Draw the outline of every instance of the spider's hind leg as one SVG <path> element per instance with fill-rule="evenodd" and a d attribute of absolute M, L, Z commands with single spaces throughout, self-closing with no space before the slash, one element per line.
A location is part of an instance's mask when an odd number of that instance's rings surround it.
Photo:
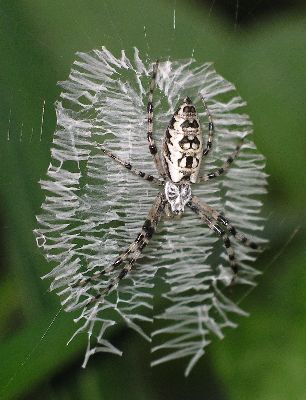
<path fill-rule="evenodd" d="M 258 250 L 260 249 L 259 245 L 248 238 L 248 237 L 241 233 L 237 231 L 237 230 L 229 221 L 223 214 L 216 211 L 214 211 L 216 216 L 216 220 L 226 227 L 229 233 L 246 246 L 252 248 L 250 249 Z"/>
<path fill-rule="evenodd" d="M 231 242 L 227 233 L 216 221 L 207 211 L 203 203 L 195 196 L 194 196 L 191 201 L 187 204 L 190 209 L 194 212 L 199 215 L 199 216 L 209 228 L 219 236 L 223 241 L 227 255 L 228 255 L 229 263 L 234 275 L 232 280 L 232 284 L 233 283 L 237 275 L 238 270 L 238 266 L 236 262 L 235 252 L 231 244 Z"/>
<path fill-rule="evenodd" d="M 253 242 L 253 241 L 243 234 L 237 231 L 237 230 L 225 216 L 220 212 L 216 210 L 207 204 L 203 202 L 198 198 L 194 195 L 193 200 L 198 206 L 200 208 L 208 215 L 212 216 L 213 219 L 218 223 L 219 223 L 225 227 L 227 231 L 230 235 L 234 236 L 234 238 L 246 246 L 251 248 L 255 250 L 260 249 L 260 248 L 257 243 Z"/>
<path fill-rule="evenodd" d="M 147 245 L 155 232 L 164 210 L 165 204 L 165 198 L 163 193 L 159 193 L 154 202 L 154 203 L 149 212 L 141 230 L 137 237 L 124 253 L 121 254 L 110 266 L 99 272 L 100 276 L 107 272 L 110 272 L 120 265 L 125 263 L 125 265 L 117 275 L 113 277 L 104 289 L 100 291 L 93 297 L 89 299 L 88 304 L 92 303 L 107 295 L 111 290 L 118 286 L 119 282 L 131 271 L 135 263 L 141 255 L 143 250 Z"/>

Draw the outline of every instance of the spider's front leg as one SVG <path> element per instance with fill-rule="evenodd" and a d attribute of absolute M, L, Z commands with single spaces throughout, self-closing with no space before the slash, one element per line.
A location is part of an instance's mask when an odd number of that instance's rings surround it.
<path fill-rule="evenodd" d="M 235 151 L 227 159 L 223 164 L 222 167 L 218 168 L 207 174 L 202 176 L 198 177 L 198 182 L 201 182 L 210 180 L 215 178 L 227 172 L 230 167 L 234 161 L 238 156 L 241 148 L 245 140 L 241 139 L 240 143 L 237 145 Z"/>
<path fill-rule="evenodd" d="M 149 212 L 141 230 L 137 237 L 124 253 L 121 254 L 111 265 L 100 272 L 100 276 L 106 272 L 111 271 L 120 265 L 124 263 L 126 264 L 121 270 L 108 284 L 105 289 L 96 294 L 93 298 L 89 299 L 88 304 L 98 301 L 102 297 L 106 296 L 111 290 L 118 286 L 119 282 L 131 271 L 135 263 L 141 255 L 143 250 L 147 245 L 155 232 L 158 224 L 162 216 L 165 207 L 166 201 L 164 194 L 159 193 L 154 202 L 154 203 Z"/>
<path fill-rule="evenodd" d="M 206 102 L 203 96 L 201 96 L 201 99 L 203 103 L 207 116 L 208 120 L 208 138 L 207 142 L 206 147 L 203 151 L 203 156 L 207 156 L 209 153 L 212 147 L 214 132 L 214 124 L 212 116 L 209 110 Z"/>
<path fill-rule="evenodd" d="M 164 181 L 144 172 L 137 169 L 133 167 L 130 163 L 123 160 L 113 153 L 105 148 L 103 145 L 97 144 L 96 147 L 101 150 L 105 154 L 123 166 L 135 175 L 140 177 L 146 180 L 154 183 L 160 185 L 160 186 L 164 184 Z"/>
<path fill-rule="evenodd" d="M 155 61 L 157 62 L 153 66 L 153 71 L 149 91 L 147 107 L 147 137 L 149 144 L 149 149 L 154 161 L 157 170 L 161 177 L 165 179 L 166 178 L 166 174 L 163 166 L 161 160 L 158 150 L 153 137 L 153 108 L 154 110 L 153 101 L 153 96 L 154 90 L 156 86 L 156 80 L 158 69 L 159 61 Z"/>

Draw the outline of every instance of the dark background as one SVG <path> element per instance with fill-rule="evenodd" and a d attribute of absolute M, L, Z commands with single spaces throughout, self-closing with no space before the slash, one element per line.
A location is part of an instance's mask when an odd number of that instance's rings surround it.
<path fill-rule="evenodd" d="M 1 278 L 0 283 L 0 382 L 1 398 L 40 399 L 221 399 L 299 400 L 306 397 L 306 350 L 305 327 L 306 318 L 305 183 L 306 41 L 306 7 L 304 1 L 177 1 L 100 0 L 28 1 L 0 0 L 0 138 L 1 142 L 0 233 Z M 120 329 L 113 340 L 124 352 L 123 357 L 97 355 L 91 359 L 86 370 L 80 369 L 86 343 L 81 337 L 66 347 L 66 342 L 74 331 L 73 316 L 58 312 L 60 300 L 52 293 L 48 293 L 48 282 L 39 279 L 50 269 L 36 246 L 32 231 L 36 226 L 35 217 L 39 212 L 43 197 L 38 181 L 43 178 L 49 164 L 52 136 L 55 126 L 54 103 L 60 92 L 56 82 L 66 79 L 77 51 L 86 51 L 106 45 L 113 53 L 136 46 L 153 60 L 162 57 L 189 58 L 193 50 L 197 62 L 214 61 L 217 72 L 236 84 L 240 95 L 248 102 L 248 111 L 254 123 L 256 144 L 267 159 L 267 171 L 269 175 L 269 193 L 265 199 L 266 234 L 271 244 L 255 266 L 264 273 L 258 280 L 259 285 L 241 304 L 252 316 L 239 320 L 239 329 L 228 331 L 225 340 L 213 342 L 188 379 L 183 378 L 184 359 L 150 369 L 150 347 L 132 331 Z M 174 8 L 176 25 L 173 30 Z"/>

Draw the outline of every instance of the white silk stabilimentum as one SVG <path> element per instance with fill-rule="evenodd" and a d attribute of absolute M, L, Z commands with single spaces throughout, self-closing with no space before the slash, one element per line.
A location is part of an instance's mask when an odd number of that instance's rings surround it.
<path fill-rule="evenodd" d="M 79 53 L 68 80 L 61 84 L 64 90 L 57 105 L 57 126 L 51 150 L 52 158 L 45 179 L 40 182 L 46 194 L 41 213 L 37 218 L 39 226 L 35 232 L 38 244 L 54 268 L 45 277 L 52 278 L 51 289 L 57 292 L 66 311 L 80 310 L 77 333 L 84 332 L 89 336 L 84 365 L 94 352 L 122 353 L 110 341 L 113 326 L 123 321 L 152 343 L 153 365 L 183 357 L 188 357 L 186 376 L 203 353 L 213 334 L 222 339 L 224 328 L 237 326 L 232 320 L 235 314 L 246 315 L 224 292 L 231 279 L 231 270 L 221 240 L 203 224 L 200 218 L 187 208 L 181 219 L 162 219 L 155 234 L 131 273 L 110 294 L 95 301 L 89 300 L 103 291 L 114 274 L 119 272 L 107 269 L 138 235 L 159 190 L 156 186 L 136 176 L 103 153 L 95 144 L 101 144 L 140 170 L 158 176 L 148 147 L 146 119 L 147 95 L 153 63 L 141 60 L 138 50 L 134 49 L 129 59 L 124 52 L 117 59 L 105 48 L 87 53 Z M 225 215 L 237 229 L 250 237 L 259 245 L 266 241 L 259 236 L 263 228 L 260 195 L 265 193 L 264 157 L 258 153 L 251 138 L 252 126 L 248 116 L 239 112 L 245 103 L 235 92 L 235 87 L 215 72 L 211 62 L 200 66 L 192 59 L 173 61 L 160 61 L 154 98 L 154 137 L 159 149 L 171 116 L 185 97 L 189 96 L 196 107 L 206 143 L 207 137 L 208 121 L 200 96 L 205 98 L 215 125 L 213 149 L 202 161 L 200 176 L 220 166 L 231 155 L 240 139 L 246 138 L 240 154 L 227 173 L 211 181 L 192 185 L 192 193 Z M 232 239 L 239 268 L 237 284 L 254 285 L 254 279 L 258 273 L 251 265 L 257 253 Z M 153 296 L 164 300 L 154 302 L 157 312 L 153 314 Z M 105 268 L 107 273 L 98 275 Z"/>

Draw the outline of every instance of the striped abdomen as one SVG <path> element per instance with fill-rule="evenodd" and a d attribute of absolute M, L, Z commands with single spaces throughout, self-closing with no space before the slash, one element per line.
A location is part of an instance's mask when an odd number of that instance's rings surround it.
<path fill-rule="evenodd" d="M 172 117 L 166 132 L 163 150 L 164 163 L 169 177 L 175 183 L 182 181 L 189 181 L 193 183 L 197 182 L 197 177 L 199 173 L 203 150 L 203 141 L 200 128 L 199 121 L 197 117 L 195 108 L 189 98 L 186 98 L 183 103 Z"/>

